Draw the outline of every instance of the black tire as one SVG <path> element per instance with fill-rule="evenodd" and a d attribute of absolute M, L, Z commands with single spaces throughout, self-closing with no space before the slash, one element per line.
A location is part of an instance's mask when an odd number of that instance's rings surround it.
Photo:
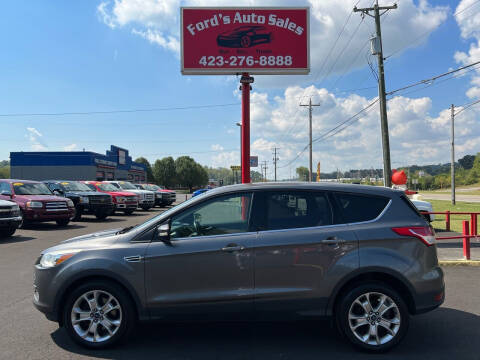
<path fill-rule="evenodd" d="M 124 289 L 112 282 L 101 280 L 95 280 L 83 284 L 74 289 L 65 301 L 65 305 L 63 309 L 63 323 L 70 338 L 80 345 L 89 348 L 99 349 L 112 346 L 127 338 L 131 334 L 135 327 L 137 318 L 135 308 L 131 299 Z M 120 319 L 120 325 L 116 327 L 111 327 L 115 330 L 109 339 L 95 342 L 87 340 L 91 335 L 91 331 L 89 325 L 93 323 L 89 318 L 82 322 L 78 322 L 76 331 L 72 322 L 72 310 L 75 304 L 83 294 L 88 294 L 93 291 L 98 291 L 98 305 L 102 305 L 102 301 L 107 300 L 107 294 L 113 296 L 113 304 L 118 304 L 119 310 L 111 317 L 107 317 L 107 312 L 99 314 L 98 308 L 96 312 L 99 317 L 97 323 L 98 331 L 98 335 L 109 335 L 102 323 L 103 317 L 110 320 Z M 88 329 L 86 339 L 81 337 L 77 331 Z M 86 308 L 82 310 L 94 312 L 85 306 L 89 304 L 80 302 Z"/>
<path fill-rule="evenodd" d="M 124 210 L 124 214 L 126 215 L 130 215 L 133 214 L 134 210 L 135 209 L 127 209 L 129 210 Z"/>
<path fill-rule="evenodd" d="M 59 219 L 61 220 L 56 220 L 57 225 L 63 227 L 68 225 L 70 221 L 70 219 Z"/>
<path fill-rule="evenodd" d="M 409 326 L 409 313 L 405 302 L 398 292 L 381 282 L 364 282 L 348 290 L 339 300 L 336 305 L 335 314 L 337 327 L 341 334 L 349 340 L 355 347 L 371 352 L 384 352 L 389 350 L 398 344 L 406 334 Z M 386 311 L 384 316 L 378 321 L 379 312 L 375 312 L 375 306 L 374 306 L 373 313 L 369 314 L 367 319 L 353 319 L 349 320 L 349 314 L 352 309 L 352 315 L 359 309 L 358 316 L 363 316 L 364 307 L 360 307 L 355 301 L 369 292 L 371 297 L 372 305 L 375 305 L 373 302 L 378 295 L 376 294 L 386 295 L 387 299 L 384 304 L 391 305 L 390 300 L 397 306 Z M 375 329 L 379 329 L 378 335 L 384 336 L 385 343 L 375 344 L 370 344 L 366 342 L 378 342 L 378 336 L 374 341 L 368 333 L 371 328 L 371 324 L 375 324 Z M 384 324 L 388 324 L 393 335 L 389 334 L 384 326 L 376 325 L 381 322 Z M 363 341 L 356 336 L 362 334 L 362 332 L 369 336 Z M 356 335 L 350 327 L 366 322 L 366 324 L 357 326 Z M 393 321 L 398 317 L 400 322 L 396 325 Z M 383 319 L 388 319 L 392 322 L 383 322 Z"/>
<path fill-rule="evenodd" d="M 109 215 L 105 212 L 100 212 L 102 213 L 96 213 L 95 216 L 98 220 L 105 220 L 108 216 Z"/>
<path fill-rule="evenodd" d="M 0 238 L 6 238 L 10 237 L 15 233 L 17 228 L 15 227 L 7 227 L 9 228 L 4 228 L 0 229 Z"/>
<path fill-rule="evenodd" d="M 79 221 L 81 219 L 83 212 L 84 211 L 80 208 L 75 208 L 75 214 L 72 220 L 73 221 Z"/>
<path fill-rule="evenodd" d="M 151 207 L 152 206 L 145 206 L 141 207 L 144 211 L 148 211 Z"/>

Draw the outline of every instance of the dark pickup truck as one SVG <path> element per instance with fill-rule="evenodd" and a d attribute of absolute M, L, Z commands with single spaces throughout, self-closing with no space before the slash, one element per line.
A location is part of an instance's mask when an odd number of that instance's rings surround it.
<path fill-rule="evenodd" d="M 17 228 L 21 225 L 22 219 L 19 206 L 15 203 L 10 201 L 0 200 L 0 238 L 12 236 L 15 232 Z"/>
<path fill-rule="evenodd" d="M 92 190 L 92 189 L 83 183 L 75 181 L 48 180 L 44 182 L 54 194 L 68 198 L 75 204 L 75 216 L 73 220 L 76 221 L 80 220 L 83 214 L 86 213 L 95 215 L 97 219 L 103 220 L 104 219 L 113 212 L 114 205 L 111 196 L 107 194 Z"/>

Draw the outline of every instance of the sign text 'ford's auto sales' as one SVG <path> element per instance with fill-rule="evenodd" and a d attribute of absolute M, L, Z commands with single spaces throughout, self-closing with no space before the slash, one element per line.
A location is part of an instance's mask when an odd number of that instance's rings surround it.
<path fill-rule="evenodd" d="M 245 72 L 252 74 L 309 74 L 309 8 L 211 8 L 181 8 L 182 74 L 235 74 Z"/>

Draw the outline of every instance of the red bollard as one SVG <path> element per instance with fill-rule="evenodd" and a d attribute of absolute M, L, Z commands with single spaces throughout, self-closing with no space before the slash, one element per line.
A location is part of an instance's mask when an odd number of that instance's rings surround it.
<path fill-rule="evenodd" d="M 445 217 L 446 224 L 446 231 L 450 231 L 450 211 L 446 211 L 446 216 L 445 214 L 446 218 Z"/>
<path fill-rule="evenodd" d="M 470 237 L 468 236 L 469 234 L 469 221 L 465 220 L 463 222 L 463 235 L 465 236 L 463 239 L 463 253 L 465 260 L 470 260 Z"/>

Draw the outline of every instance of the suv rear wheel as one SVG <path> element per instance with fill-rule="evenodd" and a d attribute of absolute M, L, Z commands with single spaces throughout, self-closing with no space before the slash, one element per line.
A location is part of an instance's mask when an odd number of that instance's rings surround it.
<path fill-rule="evenodd" d="M 102 348 L 110 346 L 118 342 L 127 336 L 132 331 L 135 324 L 135 312 L 134 307 L 130 299 L 123 289 L 116 284 L 105 281 L 94 281 L 80 286 L 71 293 L 66 301 L 63 314 L 64 323 L 68 334 L 74 341 L 83 346 L 91 348 Z"/>
<path fill-rule="evenodd" d="M 394 290 L 382 283 L 378 282 L 364 283 L 350 290 L 342 297 L 337 305 L 336 312 L 336 317 L 337 325 L 341 333 L 347 337 L 354 345 L 368 351 L 377 352 L 387 351 L 399 343 L 406 334 L 409 324 L 409 315 L 407 307 L 400 295 Z"/>

